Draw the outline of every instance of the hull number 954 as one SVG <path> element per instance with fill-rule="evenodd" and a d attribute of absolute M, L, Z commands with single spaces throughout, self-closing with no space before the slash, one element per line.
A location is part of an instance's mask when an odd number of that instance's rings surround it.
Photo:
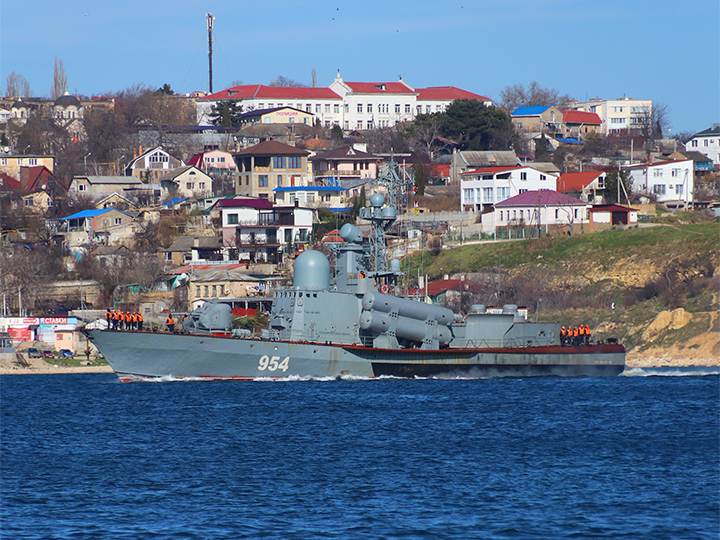
<path fill-rule="evenodd" d="M 288 370 L 289 364 L 289 356 L 285 357 L 284 360 L 280 361 L 281 356 L 274 356 L 270 357 L 267 355 L 263 355 L 259 361 L 258 369 L 261 371 L 267 370 L 270 371 L 282 370 L 284 372 Z"/>

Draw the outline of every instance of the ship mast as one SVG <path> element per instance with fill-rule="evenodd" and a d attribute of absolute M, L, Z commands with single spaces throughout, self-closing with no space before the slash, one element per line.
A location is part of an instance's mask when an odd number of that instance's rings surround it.
<path fill-rule="evenodd" d="M 407 190 L 407 187 L 415 183 L 414 176 L 408 178 L 405 174 L 402 180 L 398 174 L 398 166 L 393 156 L 378 176 L 376 181 L 377 185 L 386 187 L 387 198 L 376 192 L 370 199 L 371 207 L 360 209 L 360 218 L 371 221 L 370 246 L 370 257 L 374 272 L 387 272 L 386 249 L 386 232 L 396 220 L 397 212 L 397 198 L 399 194 Z M 386 204 L 384 208 L 382 203 Z"/>

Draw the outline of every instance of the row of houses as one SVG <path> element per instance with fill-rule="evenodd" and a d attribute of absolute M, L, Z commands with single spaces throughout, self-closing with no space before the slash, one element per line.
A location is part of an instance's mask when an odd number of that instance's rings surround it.
<path fill-rule="evenodd" d="M 593 204 L 601 204 L 605 201 L 606 189 L 605 180 L 609 170 L 598 170 L 560 174 L 530 165 L 523 165 L 485 167 L 460 173 L 461 182 L 461 206 L 465 209 L 481 212 L 487 211 L 500 202 L 529 191 L 549 190 L 572 194 L 581 200 Z M 694 203 L 694 185 L 695 169 L 693 160 L 679 156 L 678 160 L 665 160 L 624 166 L 620 168 L 628 173 L 633 193 L 648 202 L 652 200 L 662 203 L 671 208 L 684 208 Z M 619 185 L 614 199 L 619 200 L 628 199 L 629 186 Z"/>

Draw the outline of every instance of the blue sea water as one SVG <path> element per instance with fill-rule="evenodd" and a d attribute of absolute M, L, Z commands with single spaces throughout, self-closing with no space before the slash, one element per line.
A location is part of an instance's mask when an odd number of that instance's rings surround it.
<path fill-rule="evenodd" d="M 207 539 L 270 538 L 434 539 L 449 538 L 531 539 L 548 538 L 717 539 L 720 534 L 720 383 L 717 370 L 632 370 L 620 377 L 572 379 L 546 378 L 463 380 L 371 380 L 141 383 L 121 384 L 113 374 L 2 376 L 0 380 L 0 536 L 4 539 Z"/>

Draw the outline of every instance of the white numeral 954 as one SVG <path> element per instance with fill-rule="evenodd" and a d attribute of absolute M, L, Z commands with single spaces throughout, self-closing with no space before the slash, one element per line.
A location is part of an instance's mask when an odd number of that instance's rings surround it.
<path fill-rule="evenodd" d="M 280 356 L 275 356 L 269 357 L 268 355 L 264 355 L 260 359 L 258 368 L 261 372 L 267 369 L 269 371 L 275 371 L 279 369 L 284 372 L 288 370 L 289 364 L 289 356 L 285 357 L 280 363 Z"/>

